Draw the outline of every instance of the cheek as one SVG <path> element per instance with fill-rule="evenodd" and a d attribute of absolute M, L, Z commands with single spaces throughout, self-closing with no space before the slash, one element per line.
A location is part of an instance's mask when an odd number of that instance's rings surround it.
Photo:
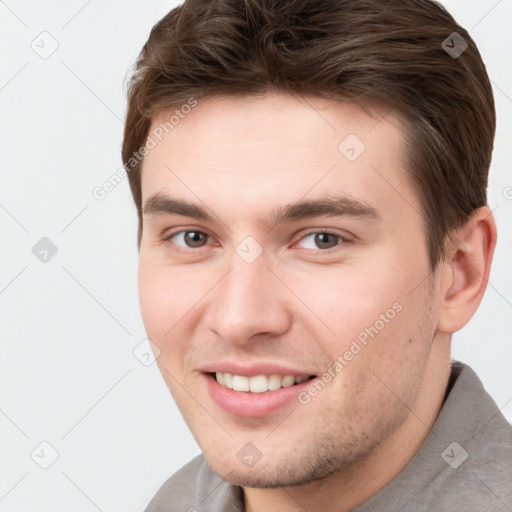
<path fill-rule="evenodd" d="M 433 311 L 429 311 L 429 296 L 426 283 L 420 284 L 428 273 L 428 261 L 413 261 L 407 265 L 403 262 L 400 272 L 393 263 L 398 258 L 397 254 L 386 254 L 382 252 L 377 257 L 345 267 L 320 267 L 313 273 L 293 276 L 294 291 L 315 315 L 305 310 L 301 317 L 308 325 L 326 358 L 331 366 L 336 361 L 341 362 L 343 377 L 337 381 L 353 390 L 363 385 L 365 379 L 376 379 L 371 370 L 384 378 L 386 382 L 400 382 L 400 388 L 406 375 L 413 383 L 417 375 L 409 375 L 420 370 L 427 360 L 432 328 L 434 324 L 432 319 Z M 381 390 L 384 397 L 389 394 L 384 385 Z M 339 364 L 333 371 L 341 369 Z"/>
<path fill-rule="evenodd" d="M 189 304 L 192 299 L 187 292 L 191 288 L 185 286 L 184 280 L 166 267 L 160 267 L 154 262 L 141 256 L 139 266 L 139 298 L 142 317 L 148 338 L 157 346 L 160 352 L 156 361 L 162 375 L 167 384 L 170 391 L 176 401 L 180 404 L 179 386 L 178 382 L 183 382 L 183 361 L 187 348 L 187 340 L 191 338 L 184 331 L 188 319 L 187 312 L 191 308 Z"/>
<path fill-rule="evenodd" d="M 142 255 L 139 262 L 138 283 L 140 307 L 145 327 L 149 337 L 161 347 L 172 334 L 179 322 L 185 315 L 193 303 L 195 296 L 192 286 L 188 286 L 186 277 L 170 268 L 160 265 L 155 261 Z"/>
<path fill-rule="evenodd" d="M 140 307 L 144 323 L 149 336 L 154 336 L 159 337 L 164 330 L 164 324 L 167 324 L 168 315 L 163 313 L 168 309 L 171 296 L 167 281 L 164 276 L 158 277 L 158 273 L 141 257 L 139 264 L 138 282 Z"/>
<path fill-rule="evenodd" d="M 320 267 L 309 272 L 296 273 L 288 279 L 293 282 L 295 294 L 307 308 L 300 306 L 299 310 L 303 311 L 302 318 L 307 320 L 317 331 L 321 338 L 339 352 L 345 350 L 352 340 L 358 337 L 364 338 L 365 329 L 370 328 L 376 324 L 378 330 L 388 329 L 388 325 L 393 322 L 403 300 L 403 287 L 398 280 L 382 271 L 372 271 L 371 265 L 360 265 L 341 267 Z"/>

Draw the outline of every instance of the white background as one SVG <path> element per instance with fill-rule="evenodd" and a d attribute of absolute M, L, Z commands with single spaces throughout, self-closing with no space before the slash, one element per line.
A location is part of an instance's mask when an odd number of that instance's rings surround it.
<path fill-rule="evenodd" d="M 145 337 L 137 299 L 136 213 L 126 178 L 100 202 L 91 193 L 121 167 L 120 149 L 125 109 L 124 78 L 154 24 L 177 2 L 124 0 L 39 2 L 0 0 L 0 134 L 0 225 L 2 236 L 0 283 L 1 338 L 0 369 L 0 509 L 4 512 L 112 511 L 141 511 L 165 479 L 199 452 L 170 396 L 155 364 L 146 367 L 133 356 L 133 350 Z M 497 140 L 490 180 L 489 203 L 495 210 L 500 235 L 492 276 L 482 306 L 469 326 L 454 336 L 453 357 L 472 365 L 501 409 L 512 420 L 512 344 L 512 274 L 510 267 L 512 252 L 512 201 L 504 197 L 512 184 L 510 169 L 512 143 L 511 0 L 450 0 L 444 3 L 477 42 L 493 83 L 499 119 Z M 46 264 L 35 257 L 31 248 L 43 237 L 48 237 L 59 250 Z M 44 60 L 30 46 L 44 43 L 46 51 L 58 43 L 57 51 Z M 48 469 L 42 469 L 30 455 L 43 464 L 51 461 L 52 451 L 40 442 L 47 441 L 60 456 Z"/>

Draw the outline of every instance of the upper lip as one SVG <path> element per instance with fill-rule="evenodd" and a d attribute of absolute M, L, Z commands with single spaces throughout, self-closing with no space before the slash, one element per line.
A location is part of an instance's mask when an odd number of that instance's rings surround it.
<path fill-rule="evenodd" d="M 213 373 L 218 372 L 250 377 L 261 375 L 272 375 L 274 374 L 282 376 L 292 375 L 295 376 L 308 376 L 316 374 L 307 370 L 303 370 L 272 362 L 262 362 L 243 364 L 234 362 L 224 361 L 226 362 L 210 363 L 201 368 L 201 371 L 207 373 Z"/>

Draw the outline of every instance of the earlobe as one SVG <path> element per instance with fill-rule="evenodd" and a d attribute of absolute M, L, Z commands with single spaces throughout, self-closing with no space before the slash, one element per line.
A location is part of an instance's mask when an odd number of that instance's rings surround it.
<path fill-rule="evenodd" d="M 477 209 L 464 226 L 452 234 L 446 251 L 447 255 L 445 261 L 441 264 L 446 266 L 446 273 L 442 281 L 443 288 L 438 319 L 437 331 L 448 333 L 456 332 L 467 324 L 476 311 L 483 297 L 488 281 L 497 236 L 494 217 L 488 206 Z"/>

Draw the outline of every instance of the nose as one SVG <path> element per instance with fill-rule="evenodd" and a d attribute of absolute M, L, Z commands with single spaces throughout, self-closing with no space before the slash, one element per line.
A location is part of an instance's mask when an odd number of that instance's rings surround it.
<path fill-rule="evenodd" d="M 286 291 L 282 285 L 267 265 L 266 259 L 261 257 L 253 263 L 248 263 L 235 254 L 232 262 L 231 269 L 215 288 L 206 311 L 204 319 L 208 328 L 219 336 L 225 341 L 232 344 L 246 344 L 259 335 L 267 337 L 273 337 L 284 333 L 291 327 L 292 315 L 286 295 Z"/>

